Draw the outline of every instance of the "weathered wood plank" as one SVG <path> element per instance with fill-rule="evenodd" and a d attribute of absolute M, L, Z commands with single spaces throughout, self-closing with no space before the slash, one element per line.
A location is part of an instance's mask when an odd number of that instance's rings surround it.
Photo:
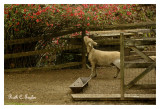
<path fill-rule="evenodd" d="M 25 52 L 10 54 L 6 54 L 4 55 L 4 59 L 15 58 L 27 56 L 37 55 L 42 54 L 48 52 L 53 52 L 54 50 L 54 52 L 66 50 L 72 50 L 81 48 L 81 46 L 79 45 L 75 45 L 69 48 L 69 46 L 64 47 L 66 48 L 60 48 L 48 49 L 33 51 Z"/>
<path fill-rule="evenodd" d="M 143 53 L 147 55 L 154 56 L 156 55 L 156 51 L 142 51 Z M 137 54 L 135 51 L 130 51 L 130 55 L 134 55 Z"/>
<path fill-rule="evenodd" d="M 6 45 L 12 45 L 17 44 L 30 43 L 38 41 L 44 39 L 44 36 L 40 36 L 38 37 L 33 37 L 20 39 L 10 40 L 5 40 L 4 43 Z"/>
<path fill-rule="evenodd" d="M 148 45 L 156 45 L 156 38 L 144 38 L 142 39 L 126 39 L 126 41 L 125 45 L 128 46 L 135 46 Z"/>
<path fill-rule="evenodd" d="M 96 38 L 104 38 L 115 37 L 119 37 L 120 35 L 120 33 L 116 33 L 112 32 L 113 33 L 100 34 L 96 34 L 98 33 L 93 34 L 89 33 L 92 34 L 89 36 Z M 135 34 L 133 33 L 124 33 L 124 36 L 133 36 Z M 142 33 L 141 32 L 141 34 L 142 34 Z"/>
<path fill-rule="evenodd" d="M 4 72 L 21 72 L 28 71 L 41 70 L 47 70 L 56 69 L 60 69 L 74 66 L 80 65 L 83 63 L 81 62 L 71 62 L 69 63 L 57 65 L 52 66 L 54 65 L 50 66 L 42 67 L 34 67 L 26 68 L 22 68 L 8 69 L 4 69 Z"/>
<path fill-rule="evenodd" d="M 137 55 L 128 55 L 130 56 L 125 56 L 125 61 L 130 61 L 139 59 L 143 59 L 141 56 Z"/>
<path fill-rule="evenodd" d="M 120 67 L 121 71 L 120 69 L 121 79 L 121 98 L 123 101 L 124 97 L 124 34 L 122 33 L 120 33 Z"/>
<path fill-rule="evenodd" d="M 118 39 L 105 39 L 107 40 L 102 39 L 100 40 L 93 40 L 99 44 L 97 45 L 120 45 L 120 40 Z"/>
<path fill-rule="evenodd" d="M 91 26 L 86 30 L 91 31 L 106 30 L 107 30 L 122 29 L 120 30 L 125 29 L 129 29 L 138 28 L 151 27 L 156 28 L 156 22 L 149 22 L 145 23 L 147 22 L 141 22 L 143 23 L 139 23 L 125 24 L 120 24 L 112 25 L 98 26 L 99 27 L 95 26 Z"/>
<path fill-rule="evenodd" d="M 147 61 L 150 62 L 154 61 L 153 60 L 141 51 L 136 47 L 129 47 L 133 50 L 143 58 Z"/>
<path fill-rule="evenodd" d="M 124 67 L 127 68 L 146 68 L 153 64 L 154 63 L 156 62 L 126 62 L 128 61 L 124 62 Z"/>
<path fill-rule="evenodd" d="M 154 63 L 151 65 L 145 70 L 134 79 L 129 83 L 125 86 L 125 89 L 131 88 L 134 84 L 142 78 L 149 72 L 154 68 L 155 68 L 156 64 Z"/>
<path fill-rule="evenodd" d="M 66 40 L 67 40 L 67 44 L 78 45 L 82 45 L 82 38 L 60 38 L 59 40 L 60 42 Z"/>
<path fill-rule="evenodd" d="M 134 60 L 143 59 L 141 56 L 137 55 L 128 55 L 130 56 L 125 56 L 125 61 L 130 61 Z M 146 52 L 145 54 L 148 56 L 155 56 L 155 52 Z M 134 52 L 133 54 L 135 54 Z"/>
<path fill-rule="evenodd" d="M 126 36 L 128 36 L 132 35 L 130 36 L 136 35 L 133 33 L 138 32 L 139 35 L 145 33 L 149 33 L 154 32 L 157 30 L 155 29 L 126 29 L 124 30 L 113 30 L 107 31 L 109 30 L 104 31 L 106 30 L 102 31 L 91 31 L 86 35 L 94 36 L 96 38 L 101 37 L 105 38 L 106 37 L 116 37 L 121 35 L 119 34 L 123 32 L 125 37 Z"/>
<path fill-rule="evenodd" d="M 123 99 L 119 99 L 121 98 L 121 94 L 71 94 L 71 95 L 74 101 L 75 100 L 86 100 L 84 101 L 89 100 L 121 100 Z M 123 100 L 155 100 L 156 98 L 156 94 L 124 94 L 124 98 Z"/>

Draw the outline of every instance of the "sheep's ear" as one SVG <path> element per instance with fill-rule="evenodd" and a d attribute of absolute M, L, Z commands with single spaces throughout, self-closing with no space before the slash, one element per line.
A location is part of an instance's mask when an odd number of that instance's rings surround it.
<path fill-rule="evenodd" d="M 92 43 L 94 44 L 92 45 L 97 46 L 97 43 L 95 42 Z"/>
<path fill-rule="evenodd" d="M 93 45 L 90 43 L 88 43 L 88 46 L 91 47 Z"/>

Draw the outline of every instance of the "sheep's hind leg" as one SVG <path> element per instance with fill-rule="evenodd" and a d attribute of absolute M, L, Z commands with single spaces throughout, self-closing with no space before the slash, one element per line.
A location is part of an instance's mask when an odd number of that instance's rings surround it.
<path fill-rule="evenodd" d="M 117 66 L 116 69 L 117 67 L 117 71 L 114 77 L 115 78 L 117 78 L 118 74 L 119 74 L 120 70 Z"/>

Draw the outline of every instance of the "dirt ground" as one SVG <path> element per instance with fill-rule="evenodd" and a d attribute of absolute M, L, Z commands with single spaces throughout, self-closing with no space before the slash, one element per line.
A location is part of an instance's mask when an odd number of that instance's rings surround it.
<path fill-rule="evenodd" d="M 155 101 L 75 101 L 71 98 L 71 94 L 73 93 L 69 87 L 77 78 L 82 77 L 86 77 L 90 75 L 90 70 L 88 69 L 83 70 L 81 69 L 63 69 L 61 70 L 39 71 L 26 72 L 16 73 L 5 73 L 4 76 L 4 103 L 7 105 L 60 105 L 132 105 L 153 105 L 157 102 Z M 106 69 L 102 68 L 97 70 L 98 74 L 99 75 L 95 78 L 89 81 L 89 84 L 87 88 L 81 93 L 100 94 L 105 94 L 112 93 L 119 94 L 120 92 L 120 77 L 116 78 L 117 79 L 113 78 L 114 74 L 117 70 L 113 67 L 110 67 Z M 132 90 L 125 92 L 128 93 L 156 93 L 156 89 L 149 89 L 151 90 L 146 89 L 142 90 L 137 90 Z M 153 75 L 152 74 L 148 76 L 152 75 L 152 79 L 147 79 L 149 78 L 144 79 L 142 83 L 144 84 L 151 83 L 155 83 L 155 76 Z M 131 74 L 137 75 L 136 74 L 134 70 L 129 71 L 134 73 L 126 74 L 128 81 L 133 77 L 135 77 Z M 30 97 L 31 99 L 28 98 Z"/>

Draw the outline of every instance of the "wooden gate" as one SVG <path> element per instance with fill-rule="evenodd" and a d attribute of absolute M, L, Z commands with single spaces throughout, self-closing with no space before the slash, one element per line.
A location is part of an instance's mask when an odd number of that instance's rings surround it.
<path fill-rule="evenodd" d="M 127 90 L 128 90 L 133 86 L 147 74 L 153 69 L 156 68 L 156 61 L 154 60 L 156 59 L 155 56 L 152 56 L 152 58 L 146 54 L 146 53 L 138 49 L 138 46 L 155 45 L 156 43 L 156 38 L 146 38 L 132 39 L 128 39 L 124 37 L 124 33 L 121 33 L 120 36 L 120 50 L 121 54 L 120 58 L 121 66 L 121 98 L 123 100 L 126 98 L 128 98 L 125 93 L 126 91 Z M 127 68 L 145 68 L 145 70 L 143 71 L 128 83 L 126 85 L 125 82 L 125 69 Z M 142 98 L 155 99 L 156 95 L 154 94 L 130 94 L 129 98 Z M 126 58 L 126 54 L 131 52 L 131 50 L 140 56 L 138 57 L 141 58 L 141 61 L 135 61 L 136 59 L 137 58 L 133 57 L 132 61 L 128 61 Z M 137 33 L 134 34 L 138 35 Z M 142 60 L 143 58 L 143 62 Z"/>

